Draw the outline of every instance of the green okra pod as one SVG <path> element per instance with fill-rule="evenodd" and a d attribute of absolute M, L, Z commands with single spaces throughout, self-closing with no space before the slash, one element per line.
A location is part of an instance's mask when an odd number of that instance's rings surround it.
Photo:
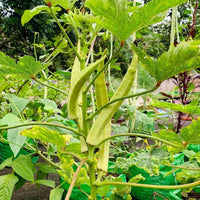
<path fill-rule="evenodd" d="M 86 142 L 89 144 L 94 146 L 98 144 L 99 139 L 101 136 L 102 132 L 109 122 L 114 114 L 118 109 L 122 103 L 124 101 L 122 100 L 107 106 L 105 109 L 103 109 L 92 126 L 88 134 Z M 120 85 L 115 93 L 111 99 L 111 101 L 122 97 L 128 95 L 129 92 L 132 86 L 135 76 L 136 69 L 137 67 L 138 59 L 136 54 L 134 54 L 132 61 L 125 76 L 124 77 Z"/>
<path fill-rule="evenodd" d="M 82 88 L 84 84 L 85 84 L 89 77 L 92 73 L 98 66 L 106 57 L 107 56 L 104 56 L 95 62 L 91 64 L 86 68 L 79 72 L 78 71 L 76 76 L 77 78 L 75 84 L 74 82 L 70 89 L 68 101 L 68 114 L 69 118 L 73 119 L 77 119 L 78 117 L 78 115 L 76 111 L 76 107 L 78 104 L 78 99 Z"/>
<path fill-rule="evenodd" d="M 97 78 L 95 81 L 95 91 L 97 108 L 99 109 L 109 101 L 108 97 L 106 83 L 104 70 Z M 97 167 L 98 169 L 103 171 L 107 171 L 108 167 L 109 153 L 110 142 L 108 139 L 106 142 L 101 145 L 100 145 L 98 154 Z M 101 139 L 104 139 L 110 136 L 111 134 L 111 119 L 110 121 L 106 126 L 102 132 L 102 136 Z M 104 63 L 103 62 L 99 65 L 98 70 L 99 71 L 104 67 Z"/>

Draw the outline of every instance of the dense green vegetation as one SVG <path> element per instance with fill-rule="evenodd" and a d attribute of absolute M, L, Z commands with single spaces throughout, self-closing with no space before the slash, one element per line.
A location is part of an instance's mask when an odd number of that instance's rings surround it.
<path fill-rule="evenodd" d="M 180 199 L 192 190 L 198 192 L 200 183 L 199 136 L 200 118 L 199 99 L 198 85 L 193 83 L 200 77 L 196 70 L 200 67 L 200 47 L 198 23 L 199 5 L 197 1 L 177 0 L 159 1 L 155 0 L 145 1 L 144 5 L 137 1 L 115 0 L 95 0 L 77 1 L 73 0 L 13 1 L 5 0 L 2 5 L 0 12 L 4 14 L 1 18 L 0 87 L 1 92 L 0 117 L 0 145 L 1 150 L 0 159 L 0 170 L 11 166 L 13 173 L 0 176 L 0 199 L 11 199 L 13 189 L 19 189 L 27 181 L 32 183 L 51 187 L 50 200 L 71 199 L 139 199 Z M 169 78 L 173 78 L 177 86 L 170 92 L 162 91 L 159 96 L 152 93 L 158 89 L 163 82 Z M 46 179 L 47 173 L 57 173 L 61 178 L 61 184 L 56 186 L 54 181 Z M 188 126 L 182 127 L 188 118 L 192 121 Z M 142 105 L 138 107 L 138 98 L 143 99 Z M 44 163 L 38 161 L 39 156 L 43 159 Z M 166 21 L 158 24 L 168 16 Z M 173 119 L 172 123 L 167 120 Z"/>

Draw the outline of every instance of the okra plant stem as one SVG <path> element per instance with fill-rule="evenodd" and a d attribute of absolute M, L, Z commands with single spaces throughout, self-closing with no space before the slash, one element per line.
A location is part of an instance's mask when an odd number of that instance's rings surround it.
<path fill-rule="evenodd" d="M 32 79 L 34 80 L 38 83 L 45 86 L 55 90 L 67 96 L 68 96 L 67 92 L 64 91 L 60 89 L 50 85 L 41 81 L 35 77 Z"/>
<path fill-rule="evenodd" d="M 59 124 L 52 123 L 46 122 L 28 122 L 30 123 L 25 123 L 12 126 L 3 125 L 3 127 L 1 124 L 0 130 L 5 130 L 12 129 L 25 126 L 39 125 L 48 126 L 52 126 L 61 128 L 69 130 L 73 132 L 78 135 L 85 137 L 82 133 L 75 129 L 71 128 L 71 127 Z"/>
<path fill-rule="evenodd" d="M 93 114 L 87 118 L 89 119 L 87 120 L 92 120 L 98 113 L 108 106 L 118 101 L 124 100 L 125 99 L 132 98 L 138 96 L 144 95 L 145 94 L 150 93 L 156 90 L 160 85 L 160 83 L 158 84 L 153 88 L 149 90 L 146 90 L 146 91 L 134 94 L 133 94 L 119 98 L 115 99 L 114 100 L 109 102 L 103 106 Z"/>
<path fill-rule="evenodd" d="M 113 55 L 107 62 L 102 69 L 98 72 L 90 83 L 87 87 L 84 92 L 86 92 L 86 94 L 89 90 L 89 89 L 95 81 L 98 76 L 108 67 L 111 61 L 115 58 L 116 58 L 123 46 L 119 46 L 121 47 L 116 51 L 115 55 L 114 53 Z"/>
<path fill-rule="evenodd" d="M 97 192 L 97 186 L 93 184 L 96 182 L 96 172 L 95 167 L 96 169 L 95 164 L 95 157 L 94 152 L 95 148 L 93 146 L 89 145 L 88 148 L 88 157 L 87 161 L 89 168 L 89 174 L 91 187 L 91 191 L 90 196 L 92 200 L 96 200 Z"/>
<path fill-rule="evenodd" d="M 112 136 L 106 138 L 99 142 L 100 143 L 96 146 L 98 147 L 103 143 L 108 140 L 118 137 L 125 136 L 134 136 L 144 138 L 148 138 L 156 140 L 164 143 L 174 147 L 178 147 L 176 148 L 180 147 L 180 146 L 173 144 L 170 142 L 166 140 L 150 135 L 135 133 L 122 133 L 120 134 L 116 134 Z"/>
<path fill-rule="evenodd" d="M 80 55 L 77 51 L 71 40 L 67 34 L 63 27 L 56 16 L 51 7 L 50 6 L 50 10 L 52 15 L 60 29 L 63 34 L 69 43 L 74 52 L 81 63 L 82 63 L 83 60 L 82 60 Z"/>
<path fill-rule="evenodd" d="M 96 186 L 115 185 L 131 186 L 133 187 L 150 188 L 154 189 L 171 190 L 183 189 L 192 188 L 195 186 L 196 186 L 200 185 L 200 181 L 197 181 L 192 183 L 180 185 L 157 185 L 145 184 L 133 183 L 117 182 L 105 182 L 95 183 Z"/>

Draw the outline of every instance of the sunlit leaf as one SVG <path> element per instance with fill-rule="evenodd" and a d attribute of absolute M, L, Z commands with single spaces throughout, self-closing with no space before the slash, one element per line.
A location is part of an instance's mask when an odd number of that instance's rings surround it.
<path fill-rule="evenodd" d="M 21 19 L 21 23 L 23 26 L 31 20 L 34 16 L 39 14 L 40 13 L 46 11 L 44 12 L 49 12 L 50 14 L 50 10 L 48 6 L 47 6 L 42 5 L 38 6 L 34 8 L 31 10 L 25 10 L 24 14 L 23 14 Z M 60 8 L 58 7 L 54 7 L 52 8 L 54 12 L 60 11 Z"/>
<path fill-rule="evenodd" d="M 200 118 L 197 119 L 199 120 L 193 120 L 191 124 L 186 127 L 183 127 L 180 132 L 180 137 L 188 144 L 200 144 Z"/>
<path fill-rule="evenodd" d="M 60 188 L 56 188 L 50 191 L 50 200 L 61 200 L 62 198 L 62 194 L 63 196 L 64 189 Z"/>
<path fill-rule="evenodd" d="M 12 167 L 15 172 L 25 179 L 30 181 L 34 181 L 33 165 L 32 162 L 30 155 L 21 155 L 15 159 L 12 164 Z"/>
<path fill-rule="evenodd" d="M 180 172 L 176 173 L 176 178 L 181 184 L 185 184 L 197 181 L 198 179 L 199 181 L 200 175 L 199 171 L 193 170 L 186 170 L 182 169 Z M 199 165 L 197 163 L 193 162 L 194 163 L 188 162 L 184 162 L 181 166 L 181 167 L 190 168 L 199 168 Z"/>
<path fill-rule="evenodd" d="M 139 168 L 143 169 L 151 175 L 158 175 L 159 173 L 159 169 L 160 163 L 161 163 L 165 160 L 169 160 L 170 158 L 169 153 L 163 148 L 156 148 L 150 151 L 146 151 L 134 152 L 128 159 L 126 158 L 119 157 L 116 162 L 116 168 L 121 169 L 122 171 L 122 173 L 128 173 L 130 167 L 134 165 Z"/>
<path fill-rule="evenodd" d="M 10 147 L 15 157 L 17 155 L 21 148 L 24 144 L 27 138 L 19 134 L 23 129 L 28 128 L 26 127 L 19 127 L 17 128 L 9 129 L 7 132 L 7 138 L 10 143 L 9 144 Z M 23 122 L 17 116 L 10 113 L 8 113 L 2 118 L 1 123 L 3 125 L 8 125 L 10 126 L 20 124 Z"/>
<path fill-rule="evenodd" d="M 77 0 L 42 0 L 46 3 L 51 2 L 52 6 L 55 6 L 59 5 L 65 9 L 66 10 L 67 10 L 71 9 L 76 1 Z"/>
<path fill-rule="evenodd" d="M 18 179 L 15 175 L 11 174 L 6 175 L 0 176 L 0 200 L 10 200 L 12 195 L 13 190 L 15 185 L 18 180 Z"/>
<path fill-rule="evenodd" d="M 164 139 L 165 140 L 171 143 L 174 146 L 168 145 L 168 150 L 173 153 L 178 153 L 182 151 L 187 148 L 187 147 L 188 146 L 183 144 L 184 140 L 179 136 L 181 135 L 174 133 L 176 132 L 170 131 L 163 130 L 159 131 L 159 133 L 152 133 L 152 135 L 158 138 Z"/>
<path fill-rule="evenodd" d="M 34 181 L 34 183 L 47 186 L 48 187 L 55 188 L 55 181 L 51 180 L 38 180 Z"/>
<path fill-rule="evenodd" d="M 132 46 L 133 50 L 138 56 L 139 60 L 147 71 L 159 82 L 161 82 L 179 73 L 196 68 L 200 67 L 200 41 L 183 41 L 175 47 L 171 46 L 169 50 L 165 52 L 156 60 L 155 61 L 150 58 L 145 52 L 138 48 L 133 45 Z"/>
<path fill-rule="evenodd" d="M 49 64 L 42 64 L 38 61 L 34 60 L 36 59 L 30 56 L 25 56 L 19 59 L 18 63 L 16 64 L 13 62 L 15 61 L 8 56 L 7 56 L 1 52 L 0 53 L 0 74 L 5 76 L 9 75 L 13 76 L 18 79 L 28 79 L 34 76 L 42 70 L 48 67 Z"/>
<path fill-rule="evenodd" d="M 188 0 L 170 0 L 166 1 L 158 0 L 153 0 L 149 3 L 141 7 L 136 7 L 130 6 L 129 2 L 126 0 L 86 0 L 86 4 L 93 12 L 96 16 L 101 16 L 101 20 L 96 20 L 96 22 L 113 33 L 122 41 L 126 40 L 132 33 L 146 26 L 162 21 L 164 18 L 168 9 L 182 3 L 186 2 Z"/>
<path fill-rule="evenodd" d="M 200 107 L 198 106 L 187 104 L 189 105 L 176 104 L 163 101 L 153 100 L 151 103 L 152 106 L 162 108 L 167 108 L 173 110 L 182 112 L 188 114 L 192 114 L 197 115 L 195 114 L 200 114 Z"/>
<path fill-rule="evenodd" d="M 12 112 L 12 113 L 17 116 L 18 115 L 22 114 L 21 113 L 25 108 L 30 101 L 30 100 L 22 98 L 12 94 L 7 94 L 6 97 L 7 101 L 8 99 L 11 104 Z"/>
<path fill-rule="evenodd" d="M 21 135 L 26 136 L 31 138 L 36 139 L 47 142 L 54 144 L 61 148 L 62 148 L 66 145 L 65 142 L 65 138 L 56 131 L 49 130 L 45 128 L 37 126 L 33 126 L 33 128 L 24 130 L 21 133 Z"/>

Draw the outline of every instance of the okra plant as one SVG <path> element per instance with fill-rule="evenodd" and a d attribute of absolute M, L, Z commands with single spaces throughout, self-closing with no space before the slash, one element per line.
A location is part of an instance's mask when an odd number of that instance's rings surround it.
<path fill-rule="evenodd" d="M 45 12 L 52 16 L 52 22 L 56 23 L 61 32 L 60 37 L 60 44 L 66 44 L 73 50 L 75 57 L 71 72 L 70 86 L 69 93 L 40 80 L 40 77 L 51 64 L 55 54 L 50 54 L 45 61 L 38 61 L 30 56 L 24 56 L 16 62 L 11 58 L 0 52 L 0 75 L 7 78 L 11 77 L 16 80 L 33 80 L 43 85 L 66 95 L 68 110 L 68 119 L 76 121 L 76 125 L 73 127 L 48 119 L 36 122 L 24 117 L 23 112 L 27 104 L 24 98 L 15 97 L 18 104 L 13 103 L 12 111 L 16 114 L 12 115 L 13 121 L 9 121 L 11 114 L 4 117 L 1 121 L 1 130 L 8 130 L 10 145 L 15 157 L 22 146 L 34 152 L 47 161 L 46 171 L 56 170 L 70 186 L 64 199 L 69 199 L 74 186 L 78 186 L 87 198 L 94 200 L 101 198 L 109 199 L 109 191 L 115 186 L 115 190 L 126 199 L 131 199 L 130 192 L 131 186 L 164 189 L 178 189 L 191 188 L 200 184 L 199 180 L 193 183 L 173 186 L 145 185 L 138 183 L 141 178 L 135 177 L 127 182 L 122 182 L 120 178 L 113 179 L 107 176 L 109 155 L 110 140 L 116 137 L 125 136 L 135 136 L 143 138 L 150 138 L 166 145 L 170 153 L 179 152 L 187 148 L 187 144 L 194 143 L 200 144 L 199 139 L 195 140 L 192 131 L 187 135 L 185 130 L 178 135 L 172 132 L 163 131 L 149 135 L 129 133 L 112 135 L 111 120 L 113 116 L 125 99 L 128 99 L 152 92 L 158 88 L 163 81 L 181 72 L 199 67 L 200 57 L 199 41 L 183 41 L 176 47 L 172 46 L 156 60 L 154 60 L 133 44 L 136 32 L 145 27 L 162 21 L 166 15 L 167 10 L 180 4 L 187 2 L 187 0 L 151 0 L 148 4 L 137 6 L 134 1 L 120 0 L 89 0 L 83 1 L 81 10 L 74 8 L 75 0 L 44 0 L 45 5 L 40 5 L 30 10 L 26 10 L 22 17 L 22 25 L 26 24 L 37 14 Z M 106 72 L 110 63 L 116 59 L 124 44 L 129 41 L 133 41 L 130 44 L 133 56 L 126 73 L 114 94 L 109 98 L 106 80 Z M 49 199 L 61 199 L 63 191 L 61 185 L 55 188 L 55 184 L 48 180 L 34 178 L 33 174 L 35 170 L 30 157 L 20 155 L 16 158 L 10 158 L 5 161 L 0 165 L 0 169 L 9 166 L 19 175 L 32 183 L 43 184 L 53 187 Z M 138 93 L 131 93 L 137 67 L 144 67 L 155 80 L 156 84 L 151 89 Z M 0 197 L 10 200 L 12 191 L 19 178 L 14 174 L 0 176 Z M 104 31 L 111 33 L 115 36 L 114 54 L 110 55 L 111 51 L 99 47 L 99 53 L 93 50 L 98 37 L 102 37 Z M 87 100 L 91 87 L 96 91 L 92 98 L 93 113 L 89 112 Z M 73 29 L 77 37 L 76 45 L 71 41 L 66 27 Z M 91 188 L 90 193 L 86 193 L 80 186 L 86 182 Z M 38 139 L 46 148 L 48 152 L 42 152 L 38 146 Z M 67 12 L 58 19 L 61 9 Z M 59 158 L 58 164 L 53 161 L 53 155 Z M 200 126 L 200 121 L 195 121 L 194 127 Z M 41 164 L 37 164 L 40 170 L 44 169 Z M 33 138 L 33 143 L 26 142 Z M 9 96 L 12 102 L 14 96 Z"/>

